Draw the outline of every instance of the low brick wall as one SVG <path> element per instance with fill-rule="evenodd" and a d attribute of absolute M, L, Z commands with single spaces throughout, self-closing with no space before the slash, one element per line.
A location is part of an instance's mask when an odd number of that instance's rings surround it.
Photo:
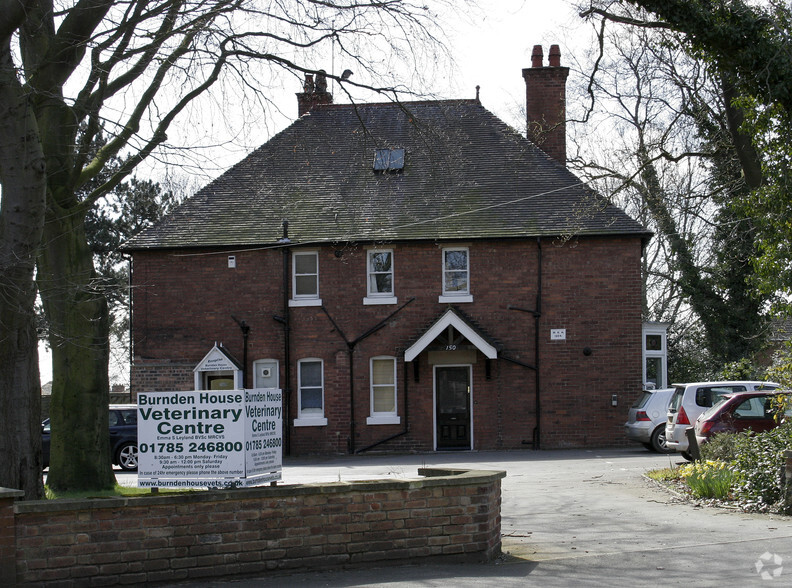
<path fill-rule="evenodd" d="M 17 585 L 93 586 L 121 583 L 138 584 L 263 574 L 269 571 L 337 567 L 434 557 L 491 560 L 501 553 L 501 481 L 506 472 L 421 469 L 422 479 L 295 485 L 112 499 L 25 501 L 13 503 L 13 517 L 3 517 L 0 503 L 0 525 L 14 524 L 11 530 L 0 528 L 0 538 L 15 536 L 15 562 L 2 561 L 3 566 L 15 563 Z M 14 497 L 5 499 L 9 508 Z"/>

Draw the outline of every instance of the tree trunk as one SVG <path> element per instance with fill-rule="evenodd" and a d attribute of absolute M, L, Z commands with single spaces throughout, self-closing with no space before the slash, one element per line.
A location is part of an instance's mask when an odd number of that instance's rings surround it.
<path fill-rule="evenodd" d="M 0 208 L 0 423 L 0 486 L 22 490 L 26 499 L 37 499 L 43 496 L 41 450 L 41 394 L 38 366 L 37 338 L 34 309 L 36 293 L 34 278 L 35 260 L 40 243 L 44 215 L 46 188 L 45 165 L 38 135 L 38 128 L 26 95 L 18 80 L 11 58 L 9 39 L 1 39 L 0 44 L 0 182 L 2 189 Z"/>
<path fill-rule="evenodd" d="M 96 287 L 93 260 L 85 235 L 83 214 L 72 209 L 62 209 L 50 201 L 45 227 L 42 251 L 38 261 L 41 296 L 49 322 L 54 374 L 50 414 L 52 433 L 48 485 L 55 490 L 99 490 L 112 488 L 115 484 L 110 457 L 108 412 L 109 394 L 108 362 L 109 358 L 108 325 L 108 309 L 105 297 Z"/>

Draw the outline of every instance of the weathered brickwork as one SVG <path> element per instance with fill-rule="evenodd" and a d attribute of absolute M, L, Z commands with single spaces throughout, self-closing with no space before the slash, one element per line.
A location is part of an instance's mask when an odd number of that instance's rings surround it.
<path fill-rule="evenodd" d="M 14 516 L 0 516 L 0 538 L 16 536 L 16 563 L 2 569 L 15 569 L 18 585 L 87 586 L 146 584 L 260 574 L 276 570 L 325 568 L 435 557 L 459 557 L 488 561 L 500 555 L 501 535 L 500 509 L 503 472 L 430 470 L 423 479 L 284 486 L 129 499 L 33 501 L 16 503 Z M 11 577 L 4 585 L 14 585 Z"/>
<path fill-rule="evenodd" d="M 530 448 L 538 433 L 541 448 L 621 445 L 625 409 L 641 388 L 641 241 L 639 236 L 444 243 L 469 248 L 471 302 L 454 305 L 498 347 L 498 359 L 489 360 L 466 340 L 447 353 L 430 346 L 412 362 L 404 362 L 404 353 L 449 306 L 438 301 L 442 288 L 441 245 L 433 243 L 386 244 L 393 251 L 395 304 L 366 306 L 366 248 L 361 245 L 318 246 L 321 307 L 287 307 L 284 286 L 291 288 L 290 273 L 284 281 L 284 251 L 277 249 L 234 252 L 237 267 L 229 269 L 226 254 L 215 250 L 194 251 L 199 255 L 177 256 L 167 251 L 135 251 L 133 263 L 133 393 L 150 390 L 188 390 L 194 387 L 193 369 L 216 343 L 222 343 L 240 362 L 244 354 L 243 336 L 236 318 L 248 324 L 248 372 L 256 359 L 278 359 L 280 382 L 288 402 L 287 423 L 291 454 L 340 453 L 370 448 L 393 451 L 434 451 L 436 441 L 434 368 L 440 364 L 471 365 L 472 450 Z M 297 412 L 297 362 L 308 357 L 323 360 L 325 426 L 291 427 Z M 366 424 L 371 413 L 370 358 L 385 355 L 397 358 L 398 424 Z M 551 340 L 550 329 L 565 329 L 565 340 Z M 285 318 L 289 321 L 287 362 Z M 537 423 L 537 403 L 542 417 Z"/>

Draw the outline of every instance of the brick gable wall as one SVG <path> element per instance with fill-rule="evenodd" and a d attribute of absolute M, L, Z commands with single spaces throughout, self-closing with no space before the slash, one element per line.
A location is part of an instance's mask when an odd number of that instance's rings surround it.
<path fill-rule="evenodd" d="M 324 307 L 289 308 L 291 383 L 290 421 L 296 416 L 297 360 L 310 357 L 323 359 L 326 426 L 291 428 L 291 454 L 338 453 L 365 448 L 396 435 L 377 450 L 432 450 L 434 446 L 433 368 L 426 350 L 405 367 L 404 352 L 449 306 L 438 302 L 441 291 L 441 246 L 431 243 L 386 245 L 394 251 L 396 305 L 366 306 L 366 248 L 360 245 L 324 246 L 319 249 L 320 295 Z M 641 388 L 641 320 L 640 239 L 634 236 L 542 240 L 542 315 L 539 322 L 541 409 L 541 444 L 543 448 L 615 445 L 623 442 L 622 426 L 627 408 Z M 193 389 L 193 368 L 216 342 L 221 343 L 240 361 L 243 356 L 242 332 L 232 316 L 249 324 L 248 362 L 271 357 L 280 361 L 281 388 L 285 387 L 284 326 L 273 318 L 286 316 L 283 300 L 283 255 L 280 249 L 235 252 L 236 268 L 228 268 L 227 254 L 184 256 L 166 252 L 135 252 L 133 268 L 133 393 L 146 390 Z M 538 243 L 534 240 L 449 242 L 469 248 L 471 302 L 457 306 L 503 347 L 500 353 L 527 365 L 535 365 L 535 323 L 533 315 L 508 308 L 536 309 L 538 281 Z M 488 362 L 480 352 L 466 352 L 463 364 L 474 358 L 472 373 L 473 449 L 522 449 L 532 441 L 536 420 L 536 377 L 532 369 L 499 358 Z M 369 359 L 380 356 L 396 356 L 400 425 L 366 425 L 370 412 Z M 550 341 L 550 329 L 566 329 L 566 341 Z M 619 406 L 610 405 L 615 393 Z M 354 408 L 354 428 L 349 418 Z"/>

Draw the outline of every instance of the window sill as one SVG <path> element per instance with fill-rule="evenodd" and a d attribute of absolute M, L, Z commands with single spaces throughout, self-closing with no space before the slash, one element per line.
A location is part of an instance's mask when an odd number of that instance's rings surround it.
<path fill-rule="evenodd" d="M 438 301 L 440 303 L 473 303 L 473 295 L 440 295 Z"/>
<path fill-rule="evenodd" d="M 290 299 L 288 303 L 289 307 L 313 307 L 322 306 L 322 299 L 318 298 L 316 299 Z"/>
<path fill-rule="evenodd" d="M 366 423 L 368 425 L 398 425 L 401 421 L 399 416 L 373 416 L 367 418 Z"/>
<path fill-rule="evenodd" d="M 294 419 L 293 424 L 296 427 L 324 426 L 328 424 L 327 418 L 316 417 L 312 418 L 300 418 Z"/>
<path fill-rule="evenodd" d="M 364 305 L 382 305 L 397 304 L 397 297 L 386 297 L 366 297 L 362 300 Z"/>

